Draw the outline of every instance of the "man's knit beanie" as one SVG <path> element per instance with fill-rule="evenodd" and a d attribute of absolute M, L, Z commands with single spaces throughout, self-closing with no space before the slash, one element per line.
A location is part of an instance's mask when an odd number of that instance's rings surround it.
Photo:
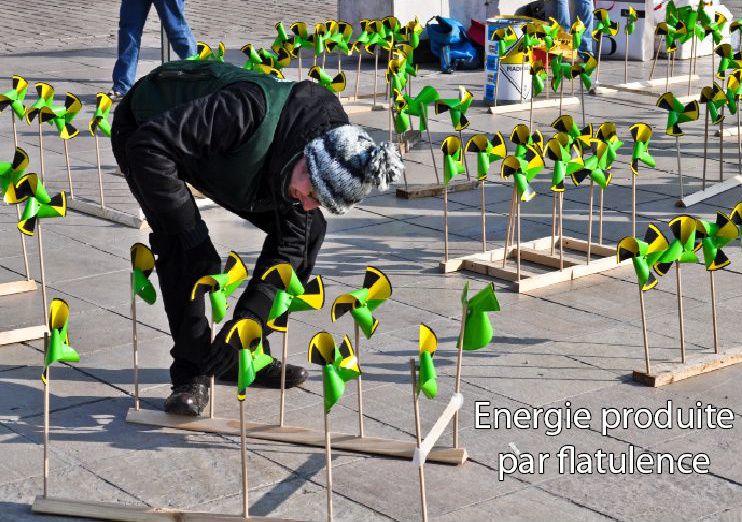
<path fill-rule="evenodd" d="M 388 142 L 377 145 L 361 127 L 356 125 L 343 125 L 327 132 L 307 144 L 304 150 L 311 182 L 320 204 L 332 213 L 341 214 L 347 212 L 351 206 L 362 200 L 374 187 L 382 191 L 387 190 L 389 184 L 398 180 L 403 173 L 404 167 L 401 157 L 393 144 Z"/>

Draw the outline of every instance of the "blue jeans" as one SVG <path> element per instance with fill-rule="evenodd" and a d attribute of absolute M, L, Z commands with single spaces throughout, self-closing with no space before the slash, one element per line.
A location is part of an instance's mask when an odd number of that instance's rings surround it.
<path fill-rule="evenodd" d="M 184 6 L 185 0 L 122 0 L 120 10 L 118 49 L 118 57 L 113 70 L 113 90 L 125 94 L 134 84 L 143 28 L 153 3 L 165 29 L 169 41 L 173 48 L 180 58 L 184 59 L 196 53 L 196 42 L 184 15 Z"/>
<path fill-rule="evenodd" d="M 593 43 L 592 37 L 593 25 L 593 11 L 594 9 L 592 0 L 574 0 L 575 8 L 575 22 L 578 16 L 584 24 L 586 28 L 582 41 L 579 48 L 580 52 L 593 53 Z M 565 31 L 569 32 L 571 25 L 569 13 L 569 0 L 546 0 L 545 5 L 546 17 L 553 16 Z"/>

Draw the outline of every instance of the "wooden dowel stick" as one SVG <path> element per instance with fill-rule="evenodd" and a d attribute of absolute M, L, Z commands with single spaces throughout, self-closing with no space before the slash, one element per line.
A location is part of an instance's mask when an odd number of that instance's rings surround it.
<path fill-rule="evenodd" d="M 358 51 L 357 74 L 355 85 L 354 98 L 357 101 L 359 97 L 359 87 L 361 71 L 362 55 L 361 51 L 359 46 Z"/>
<path fill-rule="evenodd" d="M 593 201 L 594 183 L 591 178 L 589 193 L 589 209 L 588 232 L 587 230 L 588 240 L 586 256 L 586 263 L 589 264 L 591 259 L 592 232 L 593 206 Z"/>
<path fill-rule="evenodd" d="M 680 137 L 676 136 L 676 148 L 677 162 L 679 178 L 680 186 L 680 196 L 681 200 L 684 197 L 683 180 L 681 161 L 679 142 L 679 138 Z"/>
<path fill-rule="evenodd" d="M 650 373 L 650 361 L 649 356 L 648 337 L 646 324 L 646 320 L 644 298 L 644 294 L 641 286 L 639 286 L 640 304 L 641 315 L 642 323 L 642 327 L 644 350 L 646 372 L 648 376 Z"/>
<path fill-rule="evenodd" d="M 534 87 L 533 76 L 532 79 L 532 87 L 530 99 L 530 103 L 529 124 L 529 128 L 530 130 L 533 126 L 533 111 L 534 91 Z"/>
<path fill-rule="evenodd" d="M 72 181 L 70 160 L 69 155 L 68 144 L 68 140 L 63 140 L 65 157 L 69 188 L 70 196 L 69 194 L 70 199 L 74 199 L 74 194 Z"/>
<path fill-rule="evenodd" d="M 625 53 L 624 76 L 624 83 L 628 83 L 628 57 L 629 39 L 629 35 L 625 30 Z"/>
<path fill-rule="evenodd" d="M 564 255 L 563 220 L 563 198 L 564 192 L 559 192 L 559 233 L 560 267 L 560 271 L 563 271 L 564 267 Z"/>
<path fill-rule="evenodd" d="M 603 211 L 604 193 L 604 189 L 601 188 L 599 194 L 599 213 L 598 242 L 599 246 L 603 244 Z"/>
<path fill-rule="evenodd" d="M 650 74 L 648 80 L 652 80 L 655 69 L 656 63 L 657 63 L 661 45 L 661 41 L 659 43 L 655 37 L 655 43 L 657 47 L 655 55 L 650 72 Z"/>
<path fill-rule="evenodd" d="M 374 46 L 375 64 L 374 76 L 373 99 L 373 107 L 376 107 L 377 103 L 378 78 L 378 61 L 379 57 L 378 46 Z"/>
<path fill-rule="evenodd" d="M 213 373 L 210 377 L 209 390 L 209 418 L 214 418 L 215 412 L 216 393 L 215 384 L 215 376 Z M 211 343 L 213 343 L 215 336 L 215 324 L 212 313 L 212 318 L 210 324 L 210 331 Z"/>
<path fill-rule="evenodd" d="M 329 413 L 325 411 L 324 416 L 325 444 L 325 457 L 326 479 L 326 519 L 328 522 L 332 522 L 333 518 L 333 512 L 332 493 L 333 489 L 332 480 L 332 468 L 331 437 Z M 325 378 L 323 374 L 323 382 Z"/>
<path fill-rule="evenodd" d="M 556 222 L 557 195 L 556 191 L 552 192 L 553 197 L 552 212 L 551 235 L 550 255 L 554 255 L 555 250 Z"/>
<path fill-rule="evenodd" d="M 325 70 L 326 64 L 326 53 L 327 52 L 323 51 L 322 56 L 321 68 L 324 70 Z"/>
<path fill-rule="evenodd" d="M 723 181 L 724 161 L 724 111 L 724 106 L 721 109 L 721 118 L 719 124 L 719 182 Z"/>
<path fill-rule="evenodd" d="M 464 331 L 467 312 L 467 305 L 465 302 L 462 307 L 462 312 L 460 330 L 457 345 L 457 362 L 456 369 L 455 392 L 460 394 L 461 386 L 461 380 L 463 357 L 463 351 Z M 459 448 L 459 414 L 458 409 L 454 415 L 452 431 L 453 441 L 453 448 Z"/>
<path fill-rule="evenodd" d="M 22 251 L 23 255 L 24 263 L 24 267 L 27 281 L 31 280 L 30 270 L 28 256 L 27 248 L 25 240 L 26 239 L 25 234 L 19 234 L 21 238 Z M 13 130 L 14 147 L 18 147 L 18 143 L 15 113 L 11 111 L 12 130 Z M 21 214 L 20 205 L 15 205 L 17 218 L 17 222 L 21 220 Z"/>
<path fill-rule="evenodd" d="M 599 33 L 598 48 L 597 64 L 596 69 L 595 81 L 595 85 L 598 85 L 599 81 L 599 77 L 601 61 L 602 47 L 603 36 L 602 33 Z M 583 125 L 584 127 L 584 122 Z"/>
<path fill-rule="evenodd" d="M 45 378 L 46 382 L 44 388 L 44 437 L 43 460 L 43 495 L 45 499 L 48 495 L 49 460 L 49 441 L 50 421 L 49 417 L 50 411 L 50 389 L 51 383 L 50 372 L 51 366 L 47 366 L 45 370 Z M 45 358 L 49 348 L 49 334 L 45 333 L 44 336 Z"/>
<path fill-rule="evenodd" d="M 463 151 L 464 144 L 462 132 L 460 129 L 458 132 L 459 135 L 460 145 L 462 148 L 462 152 L 461 154 L 462 156 L 465 169 L 466 176 L 468 181 L 471 179 L 470 174 L 468 167 L 468 163 L 466 158 L 466 154 L 464 150 Z"/>
<path fill-rule="evenodd" d="M 562 114 L 563 100 L 563 96 L 564 78 L 560 83 L 560 94 L 559 113 L 560 118 Z"/>
<path fill-rule="evenodd" d="M 520 214 L 521 205 L 520 198 L 518 198 L 516 210 L 516 215 L 517 219 L 516 226 L 517 231 L 516 235 L 517 245 L 516 250 L 517 276 L 517 280 L 520 281 L 521 277 L 521 254 L 520 250 L 521 246 L 521 212 Z"/>
<path fill-rule="evenodd" d="M 506 240 L 504 253 L 502 267 L 505 268 L 509 255 L 509 249 L 511 242 L 511 234 L 513 225 L 513 221 L 515 213 L 515 208 L 516 190 L 514 184 L 508 216 L 508 222 L 506 232 Z"/>
<path fill-rule="evenodd" d="M 706 115 L 703 121 L 704 122 L 703 129 L 703 172 L 701 180 L 701 188 L 705 190 L 706 188 L 706 159 L 708 156 L 709 132 L 709 110 L 707 104 L 706 109 Z"/>
<path fill-rule="evenodd" d="M 669 61 L 671 60 L 669 50 L 667 53 L 666 79 L 665 93 L 666 92 L 668 92 L 669 88 L 670 67 L 671 62 Z"/>
<path fill-rule="evenodd" d="M 714 353 L 719 354 L 718 337 L 717 322 L 716 303 L 715 290 L 714 271 L 709 271 L 710 281 L 711 300 L 712 310 L 712 327 L 713 331 Z"/>
<path fill-rule="evenodd" d="M 95 136 L 96 153 L 97 165 L 97 169 L 99 181 L 99 186 L 100 204 L 102 208 L 105 207 L 103 187 L 101 162 L 100 155 L 99 139 L 97 133 Z"/>
<path fill-rule="evenodd" d="M 449 254 L 448 241 L 448 196 L 447 198 L 448 190 L 448 185 L 445 183 L 443 192 L 444 214 L 444 262 L 448 261 Z"/>
<path fill-rule="evenodd" d="M 742 108 L 738 106 L 737 111 L 737 133 L 738 155 L 738 175 L 742 176 L 742 129 L 740 125 L 741 121 L 740 122 L 741 115 L 740 117 L 740 112 Z"/>
<path fill-rule="evenodd" d="M 358 391 L 358 413 L 359 433 L 359 437 L 363 438 L 365 436 L 363 408 L 363 399 L 362 376 L 359 375 L 357 379 Z M 361 364 L 360 349 L 360 329 L 358 323 L 354 322 L 355 352 L 356 358 L 359 368 Z"/>
<path fill-rule="evenodd" d="M 691 58 L 689 64 L 688 79 L 688 83 L 687 96 L 691 95 L 692 72 L 693 60 L 693 56 L 696 44 L 696 39 L 695 34 L 692 38 L 691 53 Z"/>
<path fill-rule="evenodd" d="M 248 492 L 249 488 L 248 484 L 247 463 L 246 435 L 245 422 L 245 400 L 240 400 L 240 436 L 241 458 L 242 490 L 242 513 L 246 520 L 249 516 L 248 497 Z"/>
<path fill-rule="evenodd" d="M 497 104 L 498 94 L 500 79 L 501 71 L 500 60 L 498 56 L 498 62 L 496 78 L 495 84 L 494 99 L 494 105 L 496 108 Z"/>
<path fill-rule="evenodd" d="M 414 358 L 409 359 L 412 388 L 414 409 L 415 417 L 416 441 L 418 450 L 421 444 L 421 428 L 419 402 L 419 395 L 417 389 L 417 385 L 416 364 Z M 422 520 L 425 522 L 428 520 L 424 472 L 424 462 L 421 462 L 418 469 Z"/>
<path fill-rule="evenodd" d="M 280 393 L 279 418 L 279 426 L 284 427 L 285 409 L 285 394 L 286 390 L 285 387 L 286 367 L 288 355 L 288 326 L 286 330 L 283 334 L 282 361 L 281 375 L 280 386 L 281 386 Z"/>
<path fill-rule="evenodd" d="M 486 227 L 486 214 L 485 191 L 485 182 L 486 178 L 483 178 L 480 182 L 480 204 L 481 212 L 482 234 L 482 244 L 483 252 L 487 252 Z"/>
<path fill-rule="evenodd" d="M 680 334 L 681 363 L 685 363 L 684 329 L 683 311 L 682 292 L 682 288 L 680 264 L 676 260 L 676 280 L 679 322 Z"/>
<path fill-rule="evenodd" d="M 581 77 L 579 81 L 580 85 L 581 95 L 581 99 L 582 119 L 582 123 L 583 129 L 586 125 L 585 104 L 584 90 L 584 86 Z"/>
<path fill-rule="evenodd" d="M 44 324 L 49 324 L 49 319 L 47 299 L 47 291 L 45 274 L 45 270 L 43 249 L 42 228 L 41 222 L 39 219 L 36 226 L 37 228 L 36 232 L 38 245 L 39 255 L 40 274 L 42 290 L 42 295 L 44 318 Z"/>
<path fill-rule="evenodd" d="M 138 346 L 137 323 L 137 312 L 135 288 L 135 282 L 134 273 L 132 272 L 130 276 L 131 290 L 131 302 L 132 324 L 133 365 L 134 389 L 134 407 L 137 412 L 140 408 L 139 401 L 139 383 L 138 360 Z"/>
<path fill-rule="evenodd" d="M 636 175 L 632 173 L 632 236 L 635 237 L 636 235 Z"/>
<path fill-rule="evenodd" d="M 428 119 L 427 116 L 427 112 L 423 109 L 421 112 L 421 118 L 424 120 L 431 156 L 432 161 L 437 184 L 440 184 L 440 179 L 434 152 L 432 144 L 432 140 L 430 132 Z"/>

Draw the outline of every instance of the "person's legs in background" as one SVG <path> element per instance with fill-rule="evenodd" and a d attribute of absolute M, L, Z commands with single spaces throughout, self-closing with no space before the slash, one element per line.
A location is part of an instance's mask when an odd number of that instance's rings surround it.
<path fill-rule="evenodd" d="M 118 56 L 114 67 L 112 77 L 113 81 L 112 92 L 125 95 L 135 82 L 138 59 L 143 28 L 153 0 L 122 0 L 120 10 L 118 45 Z"/>
<path fill-rule="evenodd" d="M 560 25 L 564 31 L 568 32 L 571 26 L 569 8 L 569 0 L 547 0 L 545 3 L 545 11 L 547 19 L 553 17 Z"/>
<path fill-rule="evenodd" d="M 574 0 L 575 16 L 580 18 L 584 24 L 586 29 L 580 46 L 579 51 L 583 53 L 593 53 L 593 41 L 592 36 L 594 15 L 593 14 L 593 4 L 592 0 Z M 566 0 L 558 0 L 562 2 Z"/>
<path fill-rule="evenodd" d="M 155 6 L 166 32 L 170 44 L 181 59 L 186 59 L 196 53 L 196 42 L 191 30 L 186 20 L 184 12 L 185 6 L 185 0 L 154 0 Z"/>

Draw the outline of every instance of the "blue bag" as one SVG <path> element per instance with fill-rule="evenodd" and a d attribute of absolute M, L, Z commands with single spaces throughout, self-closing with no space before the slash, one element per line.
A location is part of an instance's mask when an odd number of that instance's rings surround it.
<path fill-rule="evenodd" d="M 479 49 L 467 38 L 465 26 L 455 19 L 435 15 L 435 24 L 429 20 L 426 24 L 427 33 L 430 41 L 431 52 L 441 61 L 441 71 L 448 74 L 457 69 L 475 69 L 481 67 L 481 55 Z"/>

